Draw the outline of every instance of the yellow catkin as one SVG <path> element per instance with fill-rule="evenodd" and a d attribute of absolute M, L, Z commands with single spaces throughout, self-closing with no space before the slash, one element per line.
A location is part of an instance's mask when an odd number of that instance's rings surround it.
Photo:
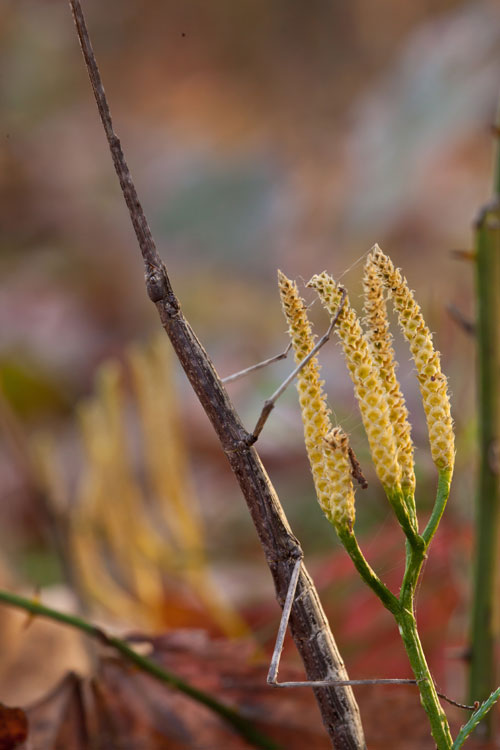
<path fill-rule="evenodd" d="M 340 470 L 337 466 L 337 458 L 325 439 L 332 430 L 317 359 L 313 357 L 300 372 L 297 378 L 297 386 L 304 430 L 305 443 L 319 503 L 326 516 L 335 524 L 336 516 L 335 509 L 332 505 L 332 470 L 335 477 Z M 314 339 L 304 303 L 299 295 L 296 284 L 287 278 L 282 272 L 278 271 L 279 290 L 283 309 L 288 325 L 296 362 L 300 363 L 314 347 Z M 354 508 L 352 499 L 352 511 L 350 517 L 354 520 Z M 337 492 L 337 502 L 341 501 Z M 350 479 L 348 470 L 346 475 Z"/>
<path fill-rule="evenodd" d="M 407 340 L 415 363 L 427 421 L 432 458 L 438 470 L 453 470 L 455 452 L 453 426 L 450 409 L 450 402 L 447 390 L 447 377 L 441 372 L 440 353 L 434 349 L 431 334 L 422 316 L 420 309 L 399 269 L 396 269 L 391 261 L 376 244 L 371 252 L 370 257 L 377 270 L 381 280 L 392 298 L 398 315 L 400 324 Z"/>
<path fill-rule="evenodd" d="M 394 433 L 392 428 L 385 390 L 382 384 L 378 370 L 373 360 L 370 349 L 356 314 L 346 299 L 337 323 L 336 330 L 341 340 L 347 364 L 354 387 L 376 472 L 384 487 L 391 490 L 398 489 L 401 478 L 397 455 Z M 313 276 L 308 285 L 316 290 L 328 312 L 332 317 L 336 314 L 341 298 L 341 289 L 327 272 Z"/>
<path fill-rule="evenodd" d="M 371 346 L 373 359 L 379 371 L 381 382 L 385 388 L 391 423 L 393 428 L 398 454 L 398 460 L 401 470 L 401 485 L 412 496 L 415 489 L 415 480 L 413 450 L 413 444 L 411 438 L 411 429 L 404 397 L 396 376 L 396 365 L 394 351 L 392 347 L 392 337 L 390 333 L 383 287 L 372 259 L 369 255 L 365 266 L 363 279 L 365 320 L 367 325 L 366 334 Z"/>
<path fill-rule="evenodd" d="M 330 481 L 330 507 L 327 515 L 334 524 L 353 528 L 355 517 L 355 503 L 353 486 L 351 476 L 351 466 L 349 458 L 349 445 L 347 436 L 339 426 L 329 432 L 324 441 L 324 457 Z"/>

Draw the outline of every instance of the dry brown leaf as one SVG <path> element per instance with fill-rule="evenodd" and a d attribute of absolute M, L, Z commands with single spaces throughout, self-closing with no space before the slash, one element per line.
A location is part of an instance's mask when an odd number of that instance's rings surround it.
<path fill-rule="evenodd" d="M 91 681 L 69 673 L 48 696 L 27 710 L 30 726 L 30 750 L 149 750 L 245 750 L 251 746 L 216 714 L 177 690 L 171 689 L 120 659 L 107 657 L 100 660 Z M 266 684 L 267 662 L 256 663 L 254 645 L 249 641 L 215 640 L 202 631 L 185 630 L 152 637 L 137 632 L 129 639 L 165 668 L 221 701 L 237 708 L 261 730 L 287 750 L 325 750 L 332 747 L 322 724 L 312 691 L 306 688 L 285 690 L 270 689 Z M 400 750 L 428 750 L 433 746 L 428 724 L 416 689 L 412 686 L 365 686 L 354 688 L 360 707 L 368 746 L 374 750 L 395 746 Z M 446 709 L 456 733 L 469 714 L 448 705 Z M 285 655 L 279 678 L 286 680 L 303 679 L 300 670 L 287 668 Z M 478 745 L 478 750 L 489 750 L 486 745 Z"/>
<path fill-rule="evenodd" d="M 68 673 L 43 699 L 34 704 L 27 710 L 30 724 L 30 750 L 88 750 L 89 746 L 83 693 L 82 679 L 74 673 Z"/>
<path fill-rule="evenodd" d="M 21 747 L 28 735 L 28 721 L 25 712 L 19 708 L 11 708 L 0 703 L 0 750 L 14 750 Z"/>
<path fill-rule="evenodd" d="M 30 722 L 30 750 L 62 750 L 68 748 L 79 750 L 106 750 L 113 748 L 124 750 L 217 750 L 222 747 L 231 750 L 243 750 L 251 746 L 223 720 L 209 709 L 178 691 L 170 688 L 119 659 L 110 657 L 101 659 L 90 682 L 69 673 L 44 699 L 27 709 Z M 253 721 L 260 730 L 290 750 L 306 747 L 310 750 L 322 750 L 330 747 L 312 692 L 308 690 L 288 691 L 272 689 L 266 685 L 267 663 L 256 664 L 253 660 L 254 646 L 250 643 L 211 639 L 207 634 L 197 631 L 178 631 L 158 638 L 137 635 L 132 639 L 150 648 L 152 658 L 191 683 L 227 704 L 238 708 L 243 716 Z M 297 679 L 299 675 L 284 668 L 281 675 L 289 679 Z"/>

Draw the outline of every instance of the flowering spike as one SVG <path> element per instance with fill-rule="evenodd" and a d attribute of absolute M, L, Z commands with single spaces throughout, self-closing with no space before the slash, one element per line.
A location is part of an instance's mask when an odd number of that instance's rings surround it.
<path fill-rule="evenodd" d="M 434 349 L 431 334 L 422 316 L 420 308 L 399 269 L 395 269 L 391 260 L 375 245 L 369 257 L 376 268 L 380 278 L 393 300 L 401 327 L 408 342 L 415 363 L 427 421 L 432 458 L 438 470 L 453 470 L 455 452 L 453 426 L 447 389 L 447 377 L 441 372 L 440 353 Z"/>
<path fill-rule="evenodd" d="M 351 467 L 349 459 L 349 444 L 347 436 L 339 426 L 332 429 L 324 439 L 323 451 L 324 459 L 330 481 L 329 500 L 329 508 L 322 508 L 333 525 L 345 527 L 352 531 L 355 518 L 355 503 L 353 486 L 351 476 Z"/>
<path fill-rule="evenodd" d="M 397 461 L 395 441 L 385 391 L 358 318 L 346 299 L 339 317 L 336 329 L 342 343 L 347 364 L 354 386 L 377 475 L 386 489 L 393 491 L 399 488 L 401 471 Z M 330 316 L 335 314 L 343 291 L 327 273 L 323 272 L 310 280 L 308 286 L 315 288 Z"/>
<path fill-rule="evenodd" d="M 398 461 L 401 468 L 401 483 L 406 495 L 413 496 L 415 488 L 415 479 L 413 453 L 413 444 L 411 438 L 411 429 L 404 397 L 396 376 L 396 363 L 389 326 L 382 285 L 372 258 L 369 255 L 365 267 L 363 281 L 367 330 L 367 337 L 371 346 L 372 355 L 379 372 L 381 381 L 385 389 L 390 417 L 396 441 Z"/>
<path fill-rule="evenodd" d="M 325 441 L 331 430 L 331 425 L 317 359 L 313 357 L 298 374 L 297 381 L 306 448 L 312 472 L 319 504 L 329 520 L 336 525 L 338 518 L 354 523 L 354 500 L 352 484 L 350 490 L 352 501 L 341 494 L 341 474 L 343 468 L 339 462 L 339 450 L 335 450 Z M 296 284 L 287 278 L 282 272 L 278 271 L 279 288 L 283 310 L 287 320 L 296 362 L 301 362 L 314 347 L 314 339 L 304 303 L 298 293 Z M 349 467 L 347 465 L 347 477 L 350 483 Z M 336 505 L 342 506 L 337 515 Z M 348 513 L 347 507 L 352 508 Z"/>

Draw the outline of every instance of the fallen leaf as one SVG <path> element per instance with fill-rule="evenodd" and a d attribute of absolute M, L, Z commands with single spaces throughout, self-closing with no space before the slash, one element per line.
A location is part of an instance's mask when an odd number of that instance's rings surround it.
<path fill-rule="evenodd" d="M 30 725 L 30 750 L 88 750 L 89 746 L 86 722 L 86 712 L 83 697 L 83 679 L 74 673 L 68 673 L 44 698 L 32 705 L 27 709 Z"/>
<path fill-rule="evenodd" d="M 11 708 L 0 703 L 0 750 L 13 750 L 20 747 L 28 737 L 28 721 L 25 712 L 20 708 Z"/>

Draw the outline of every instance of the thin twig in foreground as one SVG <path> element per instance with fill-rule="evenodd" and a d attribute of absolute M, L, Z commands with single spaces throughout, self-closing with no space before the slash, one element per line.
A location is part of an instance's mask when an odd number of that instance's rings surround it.
<path fill-rule="evenodd" d="M 176 689 L 198 702 L 204 705 L 227 721 L 243 737 L 255 747 L 271 750 L 278 750 L 278 746 L 275 742 L 261 734 L 255 727 L 252 722 L 243 717 L 234 709 L 218 701 L 209 694 L 191 685 L 175 674 L 164 669 L 154 662 L 136 652 L 124 641 L 117 637 L 108 635 L 105 631 L 80 617 L 55 610 L 38 602 L 13 593 L 0 590 L 0 602 L 12 607 L 18 608 L 36 616 L 40 616 L 67 625 L 84 633 L 102 644 L 111 648 L 118 652 L 128 661 L 166 685 Z"/>
<path fill-rule="evenodd" d="M 346 299 L 347 293 L 345 288 L 340 287 L 341 293 L 341 298 L 336 313 L 332 319 L 326 332 L 318 341 L 313 348 L 308 354 L 295 368 L 272 395 L 269 399 L 266 400 L 256 425 L 249 439 L 249 444 L 255 443 L 260 435 L 267 420 L 278 399 L 284 392 L 302 370 L 318 352 L 329 340 L 334 327 L 337 322 L 343 308 Z"/>

